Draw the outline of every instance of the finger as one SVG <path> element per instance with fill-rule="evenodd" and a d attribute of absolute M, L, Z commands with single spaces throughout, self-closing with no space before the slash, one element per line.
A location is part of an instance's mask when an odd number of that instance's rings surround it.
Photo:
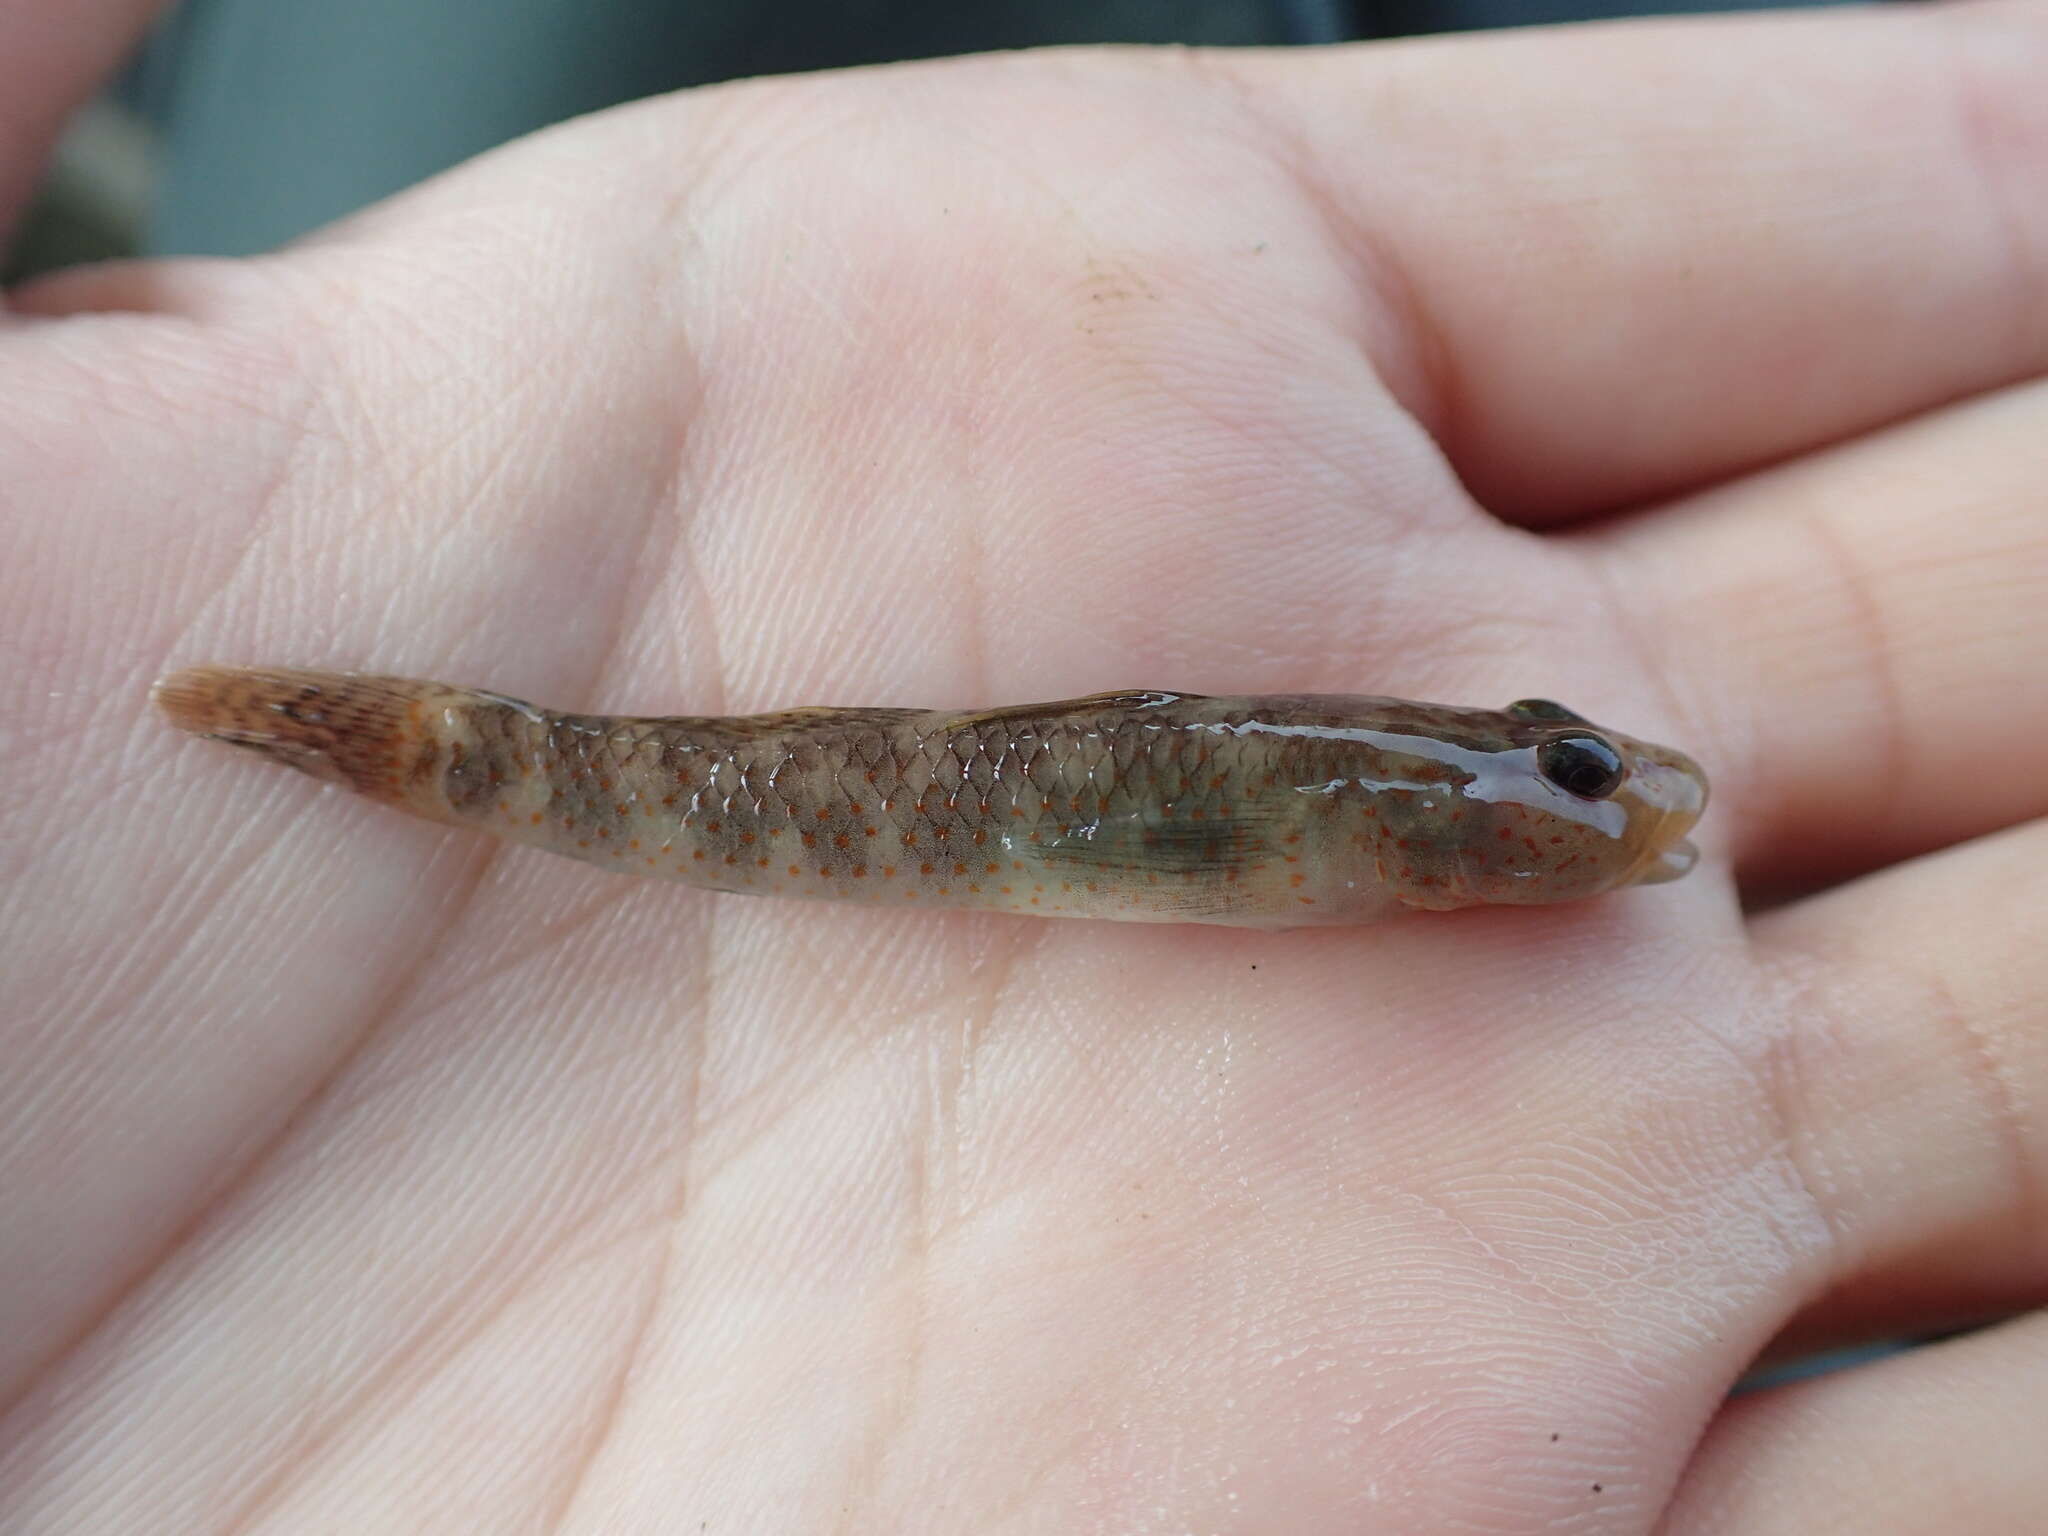
<path fill-rule="evenodd" d="M 1244 59 L 1229 67 L 1273 93 L 1254 100 L 1262 127 L 1292 148 L 1370 287 L 1406 321 L 1407 342 L 1381 348 L 1379 360 L 1484 503 L 1532 520 L 1674 492 L 2048 368 L 2048 18 L 2048 8 L 1975 7 L 1641 23 Z"/>
<path fill-rule="evenodd" d="M 0 127 L 0 246 L 5 242 L 65 116 L 116 63 L 161 6 L 164 0 L 0 0 Z"/>
<path fill-rule="evenodd" d="M 1770 1055 L 1766 1090 L 1781 1112 L 1787 1149 L 1832 1237 L 1832 1263 L 1794 1332 L 1809 1339 L 1928 1329 L 1953 1319 L 1980 1317 L 2048 1299 L 2048 1027 L 2048 946 L 2041 943 L 2040 914 L 2048 908 L 2048 823 L 2038 823 L 1917 861 L 1779 910 L 1751 923 L 1756 952 L 1778 984 L 1783 1031 Z"/>
<path fill-rule="evenodd" d="M 1805 1536 L 1818 1531 L 2020 1532 L 2038 1529 L 2048 1490 L 2048 1463 L 2041 1456 L 2041 1382 L 2048 1367 L 2048 1317 L 2035 1315 L 2006 1326 L 1730 1402 L 1713 1423 L 1678 1489 L 1659 1536 Z"/>
<path fill-rule="evenodd" d="M 1746 882 L 1822 882 L 2048 813 L 2048 667 L 2048 521 L 2040 514 L 2048 470 L 2048 383 L 2003 391 L 1570 544 L 1591 552 L 1616 599 L 1700 723 L 1724 821 Z"/>

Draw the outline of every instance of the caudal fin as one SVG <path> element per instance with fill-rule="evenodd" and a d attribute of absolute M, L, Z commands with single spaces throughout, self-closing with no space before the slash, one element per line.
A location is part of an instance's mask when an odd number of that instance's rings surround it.
<path fill-rule="evenodd" d="M 394 678 L 312 670 L 203 666 L 182 670 L 156 683 L 153 700 L 175 726 L 196 735 L 236 745 L 322 779 L 343 783 L 360 793 L 385 801 L 403 802 L 406 778 L 425 740 L 421 702 L 439 686 Z"/>

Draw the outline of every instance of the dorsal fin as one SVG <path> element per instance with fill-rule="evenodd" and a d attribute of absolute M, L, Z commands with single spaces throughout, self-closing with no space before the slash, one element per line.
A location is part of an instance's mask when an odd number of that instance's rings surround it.
<path fill-rule="evenodd" d="M 1109 691 L 1065 700 L 997 708 L 966 713 L 946 721 L 944 729 L 977 729 L 988 725 L 1016 721 L 1052 721 L 1068 715 L 1093 714 L 1114 710 L 1135 711 L 1156 708 L 1182 701 L 1199 701 L 1203 696 L 1158 690 L 1126 690 Z"/>

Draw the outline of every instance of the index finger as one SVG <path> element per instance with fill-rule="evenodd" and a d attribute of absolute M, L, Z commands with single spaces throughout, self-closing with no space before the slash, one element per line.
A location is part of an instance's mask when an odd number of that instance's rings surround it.
<path fill-rule="evenodd" d="M 1353 253 L 1360 279 L 1405 321 L 1375 359 L 1484 504 L 1532 522 L 1669 494 L 2048 369 L 2048 7 L 2025 4 L 1658 21 L 1236 59 L 1228 69 L 1270 90 L 1246 98 L 1322 195 L 1337 239 Z"/>

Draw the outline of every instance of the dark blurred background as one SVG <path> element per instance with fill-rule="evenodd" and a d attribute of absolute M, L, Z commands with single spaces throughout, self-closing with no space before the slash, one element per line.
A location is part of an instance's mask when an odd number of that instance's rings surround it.
<path fill-rule="evenodd" d="M 1310 45 L 1332 41 L 1647 13 L 1746 8 L 1675 0 L 978 0 L 373 0 L 188 0 L 167 17 L 113 86 L 78 116 L 60 149 L 41 197 L 3 263 L 7 279 L 79 261 L 124 254 L 243 254 L 268 248 L 506 140 L 567 116 L 670 89 L 732 78 L 1034 45 L 1099 42 Z"/>

